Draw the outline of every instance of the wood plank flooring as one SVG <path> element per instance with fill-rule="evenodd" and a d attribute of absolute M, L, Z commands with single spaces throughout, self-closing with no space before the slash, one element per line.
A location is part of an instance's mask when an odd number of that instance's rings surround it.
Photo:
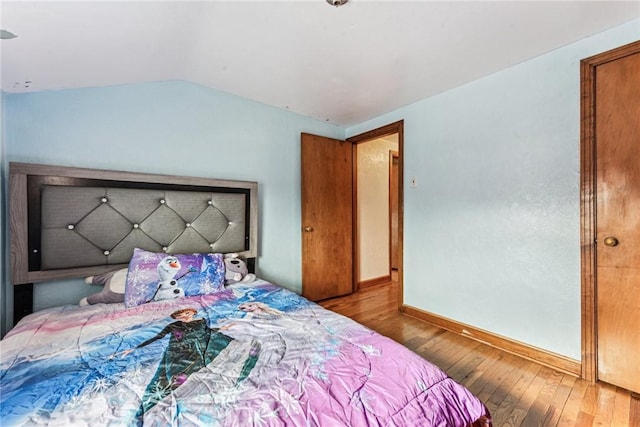
<path fill-rule="evenodd" d="M 371 287 L 348 296 L 327 300 L 319 303 L 324 307 L 349 317 L 404 345 L 438 366 L 480 398 L 491 411 L 494 426 L 567 426 L 640 427 L 640 400 L 627 391 L 605 383 L 591 384 L 568 374 L 561 373 L 462 336 L 457 335 L 398 312 L 397 307 L 398 283 L 392 282 L 388 284 Z"/>

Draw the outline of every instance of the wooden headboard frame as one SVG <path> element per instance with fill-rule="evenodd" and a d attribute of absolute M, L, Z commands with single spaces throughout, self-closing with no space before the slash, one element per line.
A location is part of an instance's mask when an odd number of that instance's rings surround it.
<path fill-rule="evenodd" d="M 33 256 L 45 243 L 50 247 L 57 242 L 41 242 L 40 229 L 40 218 L 41 188 L 48 187 L 54 190 L 64 187 L 63 192 L 81 187 L 83 192 L 99 190 L 103 187 L 107 190 L 126 192 L 129 198 L 138 190 L 147 195 L 152 191 L 156 193 L 165 191 L 183 198 L 198 194 L 200 204 L 204 194 L 211 193 L 214 198 L 218 194 L 239 194 L 241 199 L 245 201 L 246 216 L 237 227 L 242 227 L 244 232 L 241 250 L 212 250 L 212 252 L 238 252 L 247 262 L 251 270 L 255 272 L 255 260 L 257 256 L 258 214 L 257 183 L 252 181 L 242 181 L 140 173 L 12 162 L 9 166 L 9 198 L 11 269 L 11 282 L 15 285 L 14 292 L 14 318 L 18 319 L 32 311 L 33 283 L 68 278 L 78 278 L 99 274 L 126 266 L 126 262 L 116 263 L 101 262 L 94 265 L 69 266 L 57 265 L 53 268 L 42 268 L 39 262 L 33 262 Z M 196 250 L 189 250 L 182 245 L 181 252 L 203 252 L 201 246 Z M 158 247 L 142 247 L 149 250 L 158 250 Z"/>

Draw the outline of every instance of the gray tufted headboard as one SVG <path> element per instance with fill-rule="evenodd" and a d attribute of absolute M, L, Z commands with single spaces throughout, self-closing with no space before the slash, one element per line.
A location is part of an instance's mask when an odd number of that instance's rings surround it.
<path fill-rule="evenodd" d="M 135 248 L 173 253 L 208 252 L 238 252 L 253 268 L 257 250 L 257 182 L 251 182 L 99 170 L 21 163 L 10 163 L 10 198 L 9 202 L 11 243 L 12 281 L 14 285 L 94 275 L 126 266 Z"/>

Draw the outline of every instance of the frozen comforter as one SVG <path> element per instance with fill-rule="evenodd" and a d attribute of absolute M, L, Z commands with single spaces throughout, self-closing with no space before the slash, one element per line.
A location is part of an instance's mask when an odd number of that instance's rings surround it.
<path fill-rule="evenodd" d="M 0 419 L 3 426 L 24 425 L 48 425 L 251 426 L 468 426 L 486 414 L 486 408 L 478 399 L 436 367 L 402 346 L 347 318 L 329 311 L 287 290 L 263 281 L 248 285 L 235 285 L 215 294 L 150 303 L 126 310 L 123 304 L 103 304 L 84 307 L 64 306 L 35 313 L 22 320 L 1 342 L 0 377 Z"/>

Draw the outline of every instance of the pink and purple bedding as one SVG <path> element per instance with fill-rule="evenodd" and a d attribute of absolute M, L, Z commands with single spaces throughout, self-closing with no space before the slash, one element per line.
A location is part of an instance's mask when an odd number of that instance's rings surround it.
<path fill-rule="evenodd" d="M 215 293 L 150 303 L 126 309 L 123 304 L 101 304 L 82 307 L 64 306 L 35 313 L 24 319 L 1 341 L 0 378 L 0 419 L 3 425 L 168 426 L 467 426 L 488 415 L 485 406 L 473 395 L 438 368 L 399 344 L 347 318 L 329 311 L 287 290 L 260 280 L 250 284 L 234 285 Z"/>

